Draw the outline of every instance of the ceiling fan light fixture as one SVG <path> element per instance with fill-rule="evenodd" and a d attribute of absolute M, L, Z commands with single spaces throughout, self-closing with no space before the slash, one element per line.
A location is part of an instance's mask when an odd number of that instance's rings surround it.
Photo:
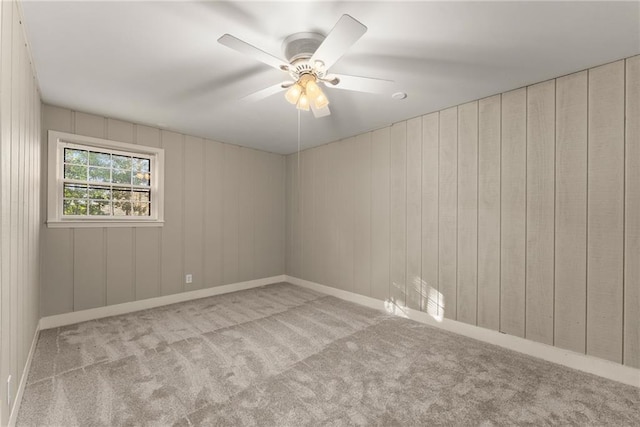
<path fill-rule="evenodd" d="M 285 94 L 285 97 L 289 103 L 295 105 L 298 103 L 303 91 L 302 87 L 297 83 L 296 83 L 290 87 Z"/>
<path fill-rule="evenodd" d="M 306 94 L 302 93 L 304 94 L 301 94 L 298 100 L 296 107 L 300 110 L 309 111 L 310 107 L 309 100 Z"/>
<path fill-rule="evenodd" d="M 309 80 L 306 84 L 305 92 L 309 98 L 313 100 L 317 98 L 322 92 L 320 88 L 317 84 L 315 80 Z"/>
<path fill-rule="evenodd" d="M 298 81 L 289 88 L 285 94 L 287 101 L 295 105 L 300 110 L 309 111 L 312 104 L 317 109 L 326 107 L 329 102 L 326 96 L 318 84 L 316 74 L 304 73 L 299 77 Z"/>
<path fill-rule="evenodd" d="M 314 104 L 317 109 L 321 109 L 325 107 L 329 104 L 329 101 L 327 97 L 320 90 L 320 94 L 315 98 L 314 103 Z"/>

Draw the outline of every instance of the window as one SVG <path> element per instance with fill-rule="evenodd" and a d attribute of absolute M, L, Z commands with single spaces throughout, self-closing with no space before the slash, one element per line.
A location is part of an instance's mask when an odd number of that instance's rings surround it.
<path fill-rule="evenodd" d="M 48 227 L 116 226 L 162 226 L 163 215 L 162 192 L 163 175 L 163 149 L 142 146 L 52 131 L 49 131 Z"/>

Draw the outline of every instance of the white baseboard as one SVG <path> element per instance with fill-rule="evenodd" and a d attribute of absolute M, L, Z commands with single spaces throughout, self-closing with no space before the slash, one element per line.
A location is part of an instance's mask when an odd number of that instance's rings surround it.
<path fill-rule="evenodd" d="M 11 410 L 8 425 L 9 427 L 13 427 L 15 426 L 25 388 L 31 364 L 39 336 L 40 328 L 38 323 L 36 328 L 32 342 L 16 393 Z"/>
<path fill-rule="evenodd" d="M 286 275 L 281 275 L 209 288 L 174 294 L 107 306 L 50 316 L 41 318 L 39 325 L 40 329 L 48 329 L 77 323 L 101 318 L 124 314 L 147 309 L 196 299 L 248 289 L 267 285 L 286 281 Z"/>
<path fill-rule="evenodd" d="M 381 310 L 465 336 L 562 365 L 640 388 L 640 369 L 630 367 L 606 360 L 525 339 L 476 326 L 448 319 L 437 319 L 433 316 L 421 311 L 399 306 L 389 301 L 384 301 L 327 286 L 290 276 L 286 276 L 286 281 L 290 283 L 375 309 Z"/>

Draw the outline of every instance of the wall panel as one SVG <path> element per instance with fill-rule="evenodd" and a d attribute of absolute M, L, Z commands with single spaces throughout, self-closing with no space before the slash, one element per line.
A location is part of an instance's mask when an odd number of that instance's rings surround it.
<path fill-rule="evenodd" d="M 106 234 L 104 230 L 100 228 L 85 228 L 75 230 L 73 243 L 74 253 L 73 273 L 74 277 L 74 311 L 99 307 L 106 305 L 105 260 Z"/>
<path fill-rule="evenodd" d="M 458 202 L 457 257 L 458 261 L 457 270 L 457 320 L 471 324 L 477 324 L 477 287 L 478 231 L 477 227 L 478 217 L 478 101 L 459 106 L 458 113 Z"/>
<path fill-rule="evenodd" d="M 135 277 L 134 281 L 135 289 L 135 299 L 139 300 L 153 297 L 160 296 L 161 292 L 160 286 L 161 280 L 161 228 L 141 228 L 133 230 L 135 240 L 134 244 L 135 250 Z M 161 147 L 161 135 L 160 130 L 146 126 L 139 125 L 135 125 L 134 134 L 134 139 L 137 144 L 156 147 Z"/>
<path fill-rule="evenodd" d="M 390 288 L 390 299 L 401 307 L 406 305 L 406 216 L 407 210 L 406 195 L 406 163 L 407 159 L 406 144 L 406 122 L 401 122 L 393 125 L 390 130 Z"/>
<path fill-rule="evenodd" d="M 140 300 L 148 298 L 156 297 L 161 295 L 160 265 L 161 251 L 161 237 L 160 230 L 153 228 L 140 228 L 135 231 L 136 238 L 135 249 L 135 296 L 136 300 Z"/>
<path fill-rule="evenodd" d="M 620 61 L 589 70 L 588 141 L 588 160 L 587 275 L 587 333 L 586 342 L 588 354 L 618 362 L 622 361 L 623 260 L 624 234 L 624 61 Z"/>
<path fill-rule="evenodd" d="M 14 190 L 17 194 L 17 220 L 15 232 L 17 236 L 17 275 L 26 278 L 25 269 L 25 239 L 26 229 L 25 224 L 28 220 L 28 212 L 25 208 L 25 200 L 26 196 L 25 185 L 27 169 L 26 138 L 27 128 L 25 124 L 25 114 L 28 89 L 27 80 L 31 78 L 29 71 L 25 71 L 25 64 L 27 60 L 27 52 L 21 48 L 13 52 L 18 54 L 18 60 L 13 63 L 18 65 L 17 74 L 18 78 L 14 78 L 18 90 L 13 93 L 18 92 L 17 107 L 17 121 L 17 126 L 12 127 L 12 137 L 19 142 L 16 148 L 18 164 L 23 165 L 13 177 Z M 23 343 L 24 337 L 16 327 L 12 342 L 14 357 L 13 363 L 16 369 L 24 364 L 24 348 Z M 25 300 L 24 290 L 22 286 L 18 286 L 12 296 L 15 306 L 21 308 Z M 19 35 L 18 42 L 21 44 L 24 40 L 20 26 L 16 26 Z M 22 316 L 19 312 L 15 317 L 16 323 L 22 323 Z"/>
<path fill-rule="evenodd" d="M 624 344 L 623 359 L 625 365 L 640 368 L 640 264 L 640 211 L 640 55 L 626 60 L 626 94 L 625 165 L 625 243 L 624 254 L 625 258 L 624 271 Z"/>
<path fill-rule="evenodd" d="M 287 210 L 288 214 L 287 219 L 287 256 L 286 260 L 287 264 L 287 273 L 296 277 L 302 276 L 302 253 L 300 249 L 300 226 L 301 216 L 299 195 L 300 197 L 298 166 L 300 160 L 299 153 L 287 156 L 287 175 L 290 179 L 287 182 Z M 327 201 L 329 208 L 328 216 L 330 224 L 334 221 L 332 214 L 336 207 Z M 335 286 L 335 270 L 330 270 L 329 283 Z M 336 253 L 329 250 L 329 254 L 334 254 Z M 335 143 L 331 147 L 335 148 Z M 332 239 L 333 244 L 333 235 Z"/>
<path fill-rule="evenodd" d="M 270 194 L 274 194 L 274 197 L 269 197 L 270 215 L 271 221 L 269 227 L 268 226 L 270 247 L 276 249 L 269 252 L 269 272 L 267 277 L 277 275 L 284 271 L 285 265 L 285 260 L 283 256 L 285 249 L 285 208 L 286 196 L 283 190 L 285 186 L 286 178 L 286 172 L 284 166 L 284 157 L 279 155 L 271 154 L 268 171 L 269 171 Z"/>
<path fill-rule="evenodd" d="M 223 231 L 224 153 L 224 145 L 218 142 L 206 140 L 204 145 L 204 156 L 206 164 L 203 175 L 204 183 L 204 234 L 204 266 L 203 270 L 204 282 L 204 287 L 209 287 L 222 285 L 223 281 L 222 269 L 223 263 L 223 250 L 224 246 Z"/>
<path fill-rule="evenodd" d="M 239 164 L 243 164 L 247 166 L 241 169 L 238 174 L 238 241 L 238 277 L 236 281 L 246 281 L 254 278 L 255 260 L 254 248 L 255 244 L 255 229 L 254 222 L 255 206 L 254 202 L 255 198 L 255 180 L 254 176 L 257 160 L 254 150 L 247 148 L 241 147 L 239 153 Z"/>
<path fill-rule="evenodd" d="M 276 276 L 282 274 L 285 270 L 285 229 L 286 225 L 285 208 L 286 200 L 285 187 L 286 179 L 285 160 L 283 156 L 275 154 L 271 154 L 269 163 L 268 176 L 264 177 L 270 182 L 269 193 L 270 218 L 269 227 L 269 240 L 273 249 L 269 253 L 269 264 L 270 269 L 266 277 Z"/>
<path fill-rule="evenodd" d="M 205 287 L 203 268 L 205 262 L 204 257 L 204 192 L 203 181 L 205 165 L 204 160 L 204 143 L 202 139 L 188 136 L 184 138 L 184 163 L 182 167 L 184 174 L 183 208 L 184 244 L 184 274 L 192 274 L 192 284 L 185 283 L 185 290 L 193 290 Z"/>
<path fill-rule="evenodd" d="M 98 138 L 106 138 L 106 132 L 107 120 L 104 118 L 96 115 L 80 112 L 74 112 L 74 133 Z"/>
<path fill-rule="evenodd" d="M 371 271 L 372 289 L 371 296 L 378 299 L 385 300 L 389 298 L 390 268 L 390 146 L 390 128 L 386 127 L 371 133 L 371 224 Z"/>
<path fill-rule="evenodd" d="M 14 20 L 10 34 L 12 49 L 6 54 L 11 58 L 8 62 L 11 79 L 10 85 L 18 90 L 9 90 L 10 107 L 10 113 L 3 124 L 8 127 L 8 134 L 4 136 L 11 141 L 11 147 L 6 153 L 6 157 L 11 159 L 6 182 L 8 197 L 7 207 L 3 213 L 7 216 L 9 227 L 3 234 L 3 239 L 9 242 L 9 249 L 7 255 L 9 259 L 9 279 L 4 283 L 17 283 L 18 278 L 22 276 L 19 261 L 21 259 L 18 245 L 19 239 L 19 207 L 18 203 L 19 193 L 19 175 L 22 167 L 19 156 L 21 145 L 19 139 L 20 128 L 19 123 L 22 94 L 24 89 L 20 84 L 22 77 L 20 63 L 21 49 L 17 48 L 21 43 L 21 30 Z M 19 328 L 15 326 L 8 329 L 6 340 L 2 345 L 8 349 L 4 364 L 9 367 L 10 374 L 18 371 L 18 342 Z M 9 314 L 9 322 L 4 323 L 9 325 L 17 323 L 18 315 L 9 307 L 17 307 L 19 289 L 15 286 L 9 286 L 9 291 L 2 300 L 10 302 L 5 311 Z M 11 4 L 14 15 L 18 15 L 15 5 Z M 12 167 L 19 164 L 20 168 Z"/>
<path fill-rule="evenodd" d="M 134 242 L 133 231 L 131 228 L 114 228 L 106 230 L 106 258 L 105 273 L 106 305 L 116 304 L 135 300 L 134 271 L 134 263 L 135 261 L 133 243 Z"/>
<path fill-rule="evenodd" d="M 555 235 L 555 318 L 554 341 L 556 346 L 579 352 L 585 353 L 586 323 L 586 232 L 587 162 L 587 72 L 582 72 L 556 79 L 556 183 L 555 202 L 556 206 Z"/>
<path fill-rule="evenodd" d="M 527 229 L 526 264 L 525 333 L 526 338 L 553 345 L 554 273 L 555 181 L 555 79 L 528 87 L 527 92 L 527 199 L 526 203 Z"/>
<path fill-rule="evenodd" d="M 224 144 L 224 162 L 223 166 L 224 170 L 223 219 L 223 284 L 234 283 L 238 281 L 239 275 L 239 175 L 242 171 L 239 167 L 240 161 L 240 148 L 232 145 Z"/>
<path fill-rule="evenodd" d="M 315 166 L 315 159 L 316 150 L 312 149 L 301 152 L 300 171 L 300 186 L 301 232 L 301 240 L 302 274 L 306 277 L 310 277 L 313 269 L 314 257 L 314 249 L 313 245 L 315 225 L 314 221 L 316 216 L 313 206 L 315 196 L 314 191 L 313 178 Z"/>
<path fill-rule="evenodd" d="M 330 143 L 326 147 L 327 164 L 331 165 L 331 172 L 327 174 L 326 181 L 327 190 L 326 195 L 326 229 L 328 238 L 327 243 L 327 250 L 326 261 L 328 267 L 326 273 L 327 283 L 336 288 L 339 281 L 338 276 L 338 270 L 334 267 L 338 265 L 339 261 L 338 247 L 339 241 L 339 235 L 337 231 L 338 209 L 339 209 L 337 196 L 338 192 L 332 191 L 341 184 L 337 172 L 338 159 L 339 155 L 338 148 L 338 143 Z M 296 154 L 289 157 L 296 157 Z"/>
<path fill-rule="evenodd" d="M 372 195 L 371 186 L 371 133 L 365 133 L 358 136 L 354 142 L 354 185 L 353 189 L 354 209 L 353 223 L 354 231 L 354 292 L 367 296 L 371 296 L 371 199 Z M 314 258 L 317 258 L 317 252 L 314 250 Z M 316 233 L 321 232 L 316 228 Z"/>
<path fill-rule="evenodd" d="M 438 224 L 439 210 L 439 113 L 433 113 L 422 117 L 422 132 L 422 224 L 421 228 L 422 232 L 422 291 L 422 300 L 421 304 L 422 310 L 427 312 L 433 316 L 439 316 L 443 308 L 439 306 L 440 301 L 439 294 L 439 269 L 438 265 L 439 259 Z"/>
<path fill-rule="evenodd" d="M 501 254 L 500 258 L 501 268 L 500 297 L 500 331 L 520 337 L 525 337 L 526 247 L 526 179 L 527 163 L 526 116 L 527 112 L 526 89 L 519 89 L 502 95 L 501 192 L 501 218 L 500 222 L 501 238 Z"/>
<path fill-rule="evenodd" d="M 421 252 L 422 236 L 421 230 L 422 220 L 422 117 L 417 117 L 407 121 L 406 164 L 406 196 L 407 200 L 406 237 L 407 250 L 406 257 L 406 305 L 413 309 L 421 309 L 422 279 L 422 256 Z"/>
<path fill-rule="evenodd" d="M 271 221 L 272 212 L 270 198 L 270 192 L 271 180 L 261 179 L 267 175 L 269 168 L 270 154 L 263 152 L 255 152 L 255 161 L 253 178 L 254 194 L 254 208 L 256 212 L 254 216 L 254 241 L 255 245 L 254 258 L 254 276 L 259 277 L 266 277 L 270 270 L 269 261 L 270 258 L 269 253 L 272 243 L 269 238 L 269 225 Z"/>
<path fill-rule="evenodd" d="M 46 255 L 42 258 L 41 273 L 41 289 L 46 298 L 41 298 L 41 315 L 46 316 L 73 311 L 74 295 L 73 260 L 73 229 L 50 229 L 44 226 L 41 231 L 42 235 L 42 253 Z M 43 105 L 42 118 L 42 155 L 46 161 L 42 161 L 41 176 L 47 177 L 47 164 L 46 160 L 47 146 L 47 130 L 54 130 L 64 132 L 73 132 L 74 124 L 74 113 L 69 110 Z M 41 218 L 46 218 L 47 192 L 41 190 Z"/>
<path fill-rule="evenodd" d="M 162 144 L 165 151 L 165 195 L 164 199 L 165 207 L 165 223 L 162 229 L 161 272 L 161 295 L 167 295 L 182 292 L 184 288 L 184 279 L 183 275 L 184 269 L 183 239 L 184 235 L 183 216 L 184 194 L 183 190 L 184 178 L 184 136 L 177 133 L 163 130 L 161 134 Z"/>
<path fill-rule="evenodd" d="M 501 260 L 500 256 L 501 246 L 500 224 L 501 218 L 501 145 L 501 99 L 499 95 L 479 100 L 478 164 L 478 306 L 477 311 L 478 325 L 487 328 L 497 330 L 500 324 L 500 312 Z"/>
<path fill-rule="evenodd" d="M 439 305 L 443 310 L 444 318 L 457 319 L 457 201 L 457 160 L 458 146 L 457 123 L 457 106 L 440 112 L 439 178 L 439 285 L 440 301 Z"/>
<path fill-rule="evenodd" d="M 131 123 L 109 118 L 107 121 L 107 139 L 124 142 L 131 143 L 135 143 L 135 125 Z"/>
<path fill-rule="evenodd" d="M 315 195 L 313 206 L 313 210 L 315 213 L 315 222 L 313 248 L 314 260 L 311 279 L 319 283 L 327 283 L 327 252 L 329 237 L 326 232 L 327 228 L 327 176 L 330 171 L 330 166 L 327 160 L 327 146 L 325 145 L 316 148 L 314 174 L 313 178 L 314 184 L 313 191 Z"/>
<path fill-rule="evenodd" d="M 338 141 L 336 150 L 337 158 L 335 162 L 336 168 L 336 178 L 340 184 L 335 187 L 336 197 L 335 201 L 336 205 L 335 230 L 337 241 L 337 253 L 338 261 L 336 265 L 337 283 L 338 288 L 353 292 L 354 280 L 354 199 L 353 195 L 355 154 L 354 146 L 355 138 Z"/>

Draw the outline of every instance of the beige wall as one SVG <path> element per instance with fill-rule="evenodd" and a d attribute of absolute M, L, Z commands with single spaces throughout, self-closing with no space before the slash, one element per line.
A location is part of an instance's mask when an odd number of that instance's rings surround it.
<path fill-rule="evenodd" d="M 392 126 L 312 149 L 287 157 L 287 274 L 334 287 L 385 300 L 449 318 L 640 368 L 640 56 L 624 60 L 397 123 Z"/>
<path fill-rule="evenodd" d="M 0 329 L 0 425 L 7 425 L 11 407 L 7 405 L 7 380 L 10 374 L 12 378 L 10 388 L 12 406 L 39 318 L 39 227 L 40 140 L 40 96 L 26 45 L 19 12 L 15 1 L 2 1 L 0 7 Z"/>
<path fill-rule="evenodd" d="M 46 158 L 46 131 L 54 130 L 144 145 L 162 147 L 165 151 L 165 226 L 160 228 L 90 228 L 64 229 L 43 228 L 42 298 L 41 305 L 43 316 L 75 311 L 277 275 L 284 274 L 285 160 L 283 156 L 221 143 L 48 105 L 43 105 L 43 158 Z M 46 171 L 43 170 L 42 201 L 42 216 L 46 219 Z M 193 275 L 193 284 L 185 284 L 185 276 L 188 272 Z"/>

